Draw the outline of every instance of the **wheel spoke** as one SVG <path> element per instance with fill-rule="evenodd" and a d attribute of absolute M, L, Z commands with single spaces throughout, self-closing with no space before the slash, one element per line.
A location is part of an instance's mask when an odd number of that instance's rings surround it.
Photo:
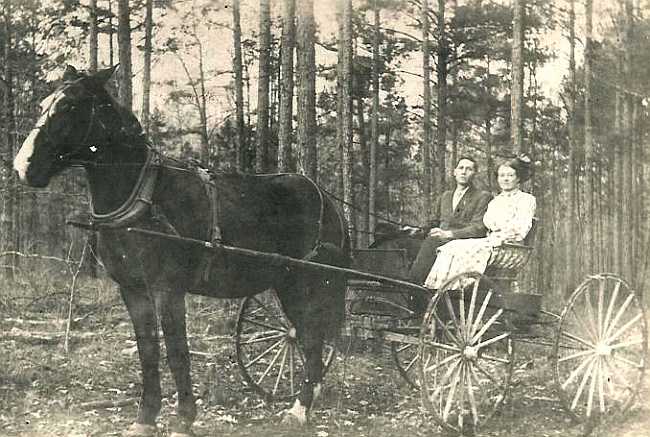
<path fill-rule="evenodd" d="M 246 364 L 245 365 L 244 367 L 247 368 L 255 364 L 279 345 L 285 341 L 284 339 L 280 339 L 268 348 L 255 358 Z"/>
<path fill-rule="evenodd" d="M 483 301 L 473 325 L 471 331 L 471 335 L 472 335 L 478 330 L 487 307 L 492 295 L 492 291 L 490 290 L 489 290 L 486 295 L 484 300 Z"/>
<path fill-rule="evenodd" d="M 567 379 L 562 385 L 562 389 L 566 390 L 567 388 L 580 373 L 586 367 L 595 359 L 595 355 L 586 359 L 577 367 L 572 371 Z"/>
<path fill-rule="evenodd" d="M 614 354 L 610 357 L 613 358 L 613 359 L 629 365 L 629 366 L 633 367 L 638 370 L 640 370 L 644 368 L 643 362 L 639 363 L 634 362 L 617 354 Z"/>
<path fill-rule="evenodd" d="M 442 328 L 446 334 L 447 334 L 451 341 L 460 346 L 461 342 L 455 334 L 448 328 L 447 324 L 442 321 L 435 312 L 435 309 L 433 315 L 436 321 Z"/>
<path fill-rule="evenodd" d="M 611 332 L 617 324 L 627 308 L 634 298 L 634 294 L 630 293 L 625 300 L 623 304 L 619 309 L 616 315 L 610 325 L 606 328 L 605 338 L 609 337 Z"/>
<path fill-rule="evenodd" d="M 285 337 L 287 335 L 284 333 L 274 335 L 265 337 L 254 337 L 254 336 L 250 339 L 243 342 L 241 343 L 244 344 L 253 344 L 267 341 Z"/>
<path fill-rule="evenodd" d="M 462 360 L 457 360 L 450 366 L 442 377 L 440 381 L 439 386 L 433 391 L 432 396 L 436 396 L 440 393 L 442 396 L 442 391 L 447 384 L 447 382 L 452 375 L 456 371 L 458 367 Z"/>
<path fill-rule="evenodd" d="M 473 344 L 477 342 L 481 337 L 496 321 L 501 315 L 503 313 L 503 309 L 499 309 L 483 326 L 479 331 L 478 333 L 473 336 L 471 343 Z"/>
<path fill-rule="evenodd" d="M 592 334 L 593 338 L 597 340 L 599 338 L 598 333 L 598 329 L 595 325 L 596 320 L 595 319 L 593 306 L 591 301 L 589 292 L 585 292 L 583 295 L 585 299 L 585 306 L 588 318 L 587 322 L 590 329 L 589 331 Z"/>
<path fill-rule="evenodd" d="M 607 360 L 603 360 L 608 369 L 608 376 L 607 380 L 609 384 L 613 385 L 617 385 L 622 387 L 627 390 L 633 391 L 634 387 L 628 381 L 620 370 L 612 368 L 611 363 Z M 615 397 L 614 389 L 610 385 L 610 391 L 613 397 Z M 616 384 L 615 380 L 618 380 L 620 383 Z"/>
<path fill-rule="evenodd" d="M 612 344 L 609 346 L 612 350 L 635 345 L 643 344 L 645 341 L 643 337 L 635 337 L 635 338 L 619 343 Z"/>
<path fill-rule="evenodd" d="M 591 350 L 584 350 L 577 352 L 565 357 L 558 359 L 558 362 L 562 362 L 567 361 L 574 359 L 583 357 L 588 355 L 592 355 L 595 353 L 594 350 L 589 349 Z"/>
<path fill-rule="evenodd" d="M 458 416 L 458 424 L 460 429 L 462 430 L 464 426 L 464 415 L 465 393 L 464 387 L 467 369 L 466 371 L 466 362 L 461 363 L 460 372 L 459 382 L 461 385 L 459 392 L 458 407 L 459 411 Z"/>
<path fill-rule="evenodd" d="M 470 303 L 468 313 L 467 321 L 466 322 L 467 326 L 466 341 L 470 339 L 473 333 L 472 331 L 473 325 L 473 320 L 475 307 L 476 299 L 478 292 L 479 281 L 477 279 L 473 285 L 472 290 L 472 294 L 470 299 Z"/>
<path fill-rule="evenodd" d="M 603 304 L 605 289 L 606 282 L 606 278 L 600 278 L 599 282 L 598 293 L 597 305 L 598 317 L 597 321 L 598 325 L 598 338 L 601 340 L 604 333 L 604 319 L 603 310 L 604 304 Z"/>
<path fill-rule="evenodd" d="M 438 361 L 433 365 L 429 367 L 424 367 L 424 372 L 427 373 L 440 368 L 447 364 L 449 362 L 460 358 L 460 354 L 459 353 L 448 356 L 444 359 L 440 361 Z"/>
<path fill-rule="evenodd" d="M 242 320 L 257 326 L 264 328 L 268 330 L 272 330 L 278 332 L 286 332 L 286 328 L 285 330 L 282 326 L 276 326 L 270 325 L 266 323 L 260 322 L 256 320 L 248 318 L 249 317 L 241 317 Z"/>
<path fill-rule="evenodd" d="M 462 367 L 462 360 L 459 365 L 456 369 L 453 374 L 450 388 L 447 394 L 447 398 L 445 403 L 445 407 L 443 411 L 443 419 L 446 423 L 450 412 L 453 403 L 453 399 L 455 394 L 458 383 L 459 377 Z"/>
<path fill-rule="evenodd" d="M 575 321 L 577 326 L 578 325 L 581 329 L 581 330 L 589 336 L 592 340 L 596 341 L 598 335 L 594 333 L 590 327 L 589 328 L 590 323 L 585 322 L 582 316 L 575 311 L 575 307 L 571 307 L 571 312 L 574 316 Z"/>
<path fill-rule="evenodd" d="M 511 361 L 503 358 L 497 357 L 487 354 L 481 354 L 481 359 L 486 359 L 486 360 L 500 363 L 509 365 L 510 363 L 511 365 Z"/>
<path fill-rule="evenodd" d="M 295 349 L 294 345 L 290 343 L 289 346 L 289 370 L 290 378 L 289 376 L 290 384 L 290 391 L 292 395 L 297 391 L 295 391 L 294 380 L 294 374 L 295 368 L 294 370 L 295 362 Z"/>
<path fill-rule="evenodd" d="M 617 281 L 611 298 L 608 306 L 607 311 L 605 318 L 604 325 L 605 330 L 603 333 L 604 336 L 609 328 L 609 325 L 614 307 L 616 301 L 620 290 L 621 282 Z"/>
<path fill-rule="evenodd" d="M 471 410 L 475 427 L 478 423 L 479 420 L 477 407 L 473 389 L 472 378 L 474 372 L 471 361 L 467 365 L 469 370 L 467 373 L 467 380 L 468 396 Z M 477 380 L 478 383 L 478 377 Z"/>
<path fill-rule="evenodd" d="M 599 378 L 598 382 L 599 404 L 599 410 L 601 414 L 605 412 L 605 401 L 604 396 L 605 398 L 604 387 L 604 360 L 599 360 L 598 365 L 599 363 Z"/>
<path fill-rule="evenodd" d="M 258 296 L 253 296 L 252 299 L 253 300 L 258 304 L 258 306 L 262 308 L 264 312 L 275 318 L 279 321 L 284 328 L 288 328 L 288 326 L 281 320 L 277 319 L 276 315 L 275 317 L 276 312 L 271 309 L 268 305 L 260 300 Z M 275 299 L 272 295 L 270 299 Z"/>
<path fill-rule="evenodd" d="M 592 343 L 573 334 L 569 333 L 565 331 L 562 331 L 561 334 L 562 335 L 579 343 L 589 348 L 594 349 L 597 347 Z"/>
<path fill-rule="evenodd" d="M 465 293 L 464 288 L 462 285 L 460 288 L 459 310 L 460 316 L 460 322 L 461 326 L 460 331 L 462 338 L 467 341 L 468 339 L 467 327 L 465 313 Z"/>
<path fill-rule="evenodd" d="M 268 374 L 270 371 L 275 365 L 278 359 L 287 347 L 287 346 L 286 342 L 275 354 L 265 370 L 262 374 L 257 381 L 258 386 Z"/>
<path fill-rule="evenodd" d="M 284 369 L 287 358 L 288 352 L 289 349 L 288 344 L 285 344 L 283 348 L 284 349 L 283 354 L 280 365 L 280 368 L 276 380 L 273 391 L 273 394 L 276 394 L 283 374 L 284 374 Z"/>
<path fill-rule="evenodd" d="M 596 384 L 596 377 L 599 376 L 599 360 L 597 359 L 594 363 L 594 372 L 591 376 L 587 404 L 587 417 L 591 417 L 591 412 L 593 407 L 593 403 L 594 395 Z"/>
<path fill-rule="evenodd" d="M 460 349 L 456 347 L 451 346 L 441 343 L 436 342 L 431 340 L 424 340 L 425 344 L 426 344 L 435 348 L 446 350 L 454 352 L 460 353 Z"/>
<path fill-rule="evenodd" d="M 507 337 L 511 334 L 507 332 L 491 338 L 475 345 L 473 346 L 479 349 L 485 347 L 502 339 Z"/>
<path fill-rule="evenodd" d="M 571 410 L 574 411 L 581 396 L 585 386 L 588 379 L 591 375 L 594 365 L 596 359 L 590 359 L 588 367 L 583 376 L 579 385 L 578 389 L 577 389 L 571 405 Z"/>
<path fill-rule="evenodd" d="M 616 333 L 607 338 L 607 341 L 610 342 L 617 339 L 619 337 L 634 324 L 639 321 L 643 318 L 643 315 L 644 314 L 640 313 L 630 320 L 624 325 L 619 329 L 616 332 Z"/>
<path fill-rule="evenodd" d="M 457 318 L 455 312 L 453 308 L 453 303 L 449 294 L 450 294 L 447 290 L 447 292 L 443 292 L 444 294 L 444 300 L 450 315 L 450 319 L 455 326 L 458 331 L 462 334 L 462 331 L 457 322 Z"/>
<path fill-rule="evenodd" d="M 479 372 L 481 373 L 497 386 L 501 385 L 501 383 L 495 379 L 492 375 L 484 369 L 482 367 L 478 362 L 474 362 L 474 365 Z"/>

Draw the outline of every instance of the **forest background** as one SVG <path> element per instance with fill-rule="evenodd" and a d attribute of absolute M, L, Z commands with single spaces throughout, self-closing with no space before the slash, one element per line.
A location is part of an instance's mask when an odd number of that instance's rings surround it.
<path fill-rule="evenodd" d="M 120 63 L 113 89 L 120 102 L 136 111 L 155 149 L 182 159 L 192 159 L 216 171 L 267 172 L 300 172 L 312 177 L 342 203 L 356 248 L 370 245 L 378 223 L 425 225 L 435 196 L 454 182 L 449 175 L 458 157 L 468 153 L 479 159 L 478 186 L 496 192 L 494 172 L 500 158 L 525 152 L 534 158 L 536 172 L 525 188 L 537 197 L 539 226 L 528 282 L 545 295 L 565 296 L 585 273 L 604 271 L 618 273 L 638 284 L 644 284 L 648 242 L 647 143 L 649 76 L 645 73 L 650 64 L 648 2 L 637 0 L 437 0 L 345 0 L 322 2 L 307 0 L 212 1 L 204 0 L 3 0 L 0 21 L 0 100 L 0 149 L 8 164 L 39 115 L 39 102 L 53 90 L 67 63 L 90 71 Z M 73 168 L 44 191 L 21 186 L 9 166 L 1 174 L 0 246 L 4 275 L 13 279 L 29 255 L 76 259 L 88 252 L 86 273 L 102 271 L 93 260 L 94 235 L 64 225 L 68 214 L 90 208 L 82 171 Z"/>

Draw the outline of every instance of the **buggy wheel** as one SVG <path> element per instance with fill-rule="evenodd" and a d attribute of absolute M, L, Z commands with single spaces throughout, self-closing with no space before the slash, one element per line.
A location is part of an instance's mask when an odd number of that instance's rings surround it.
<path fill-rule="evenodd" d="M 289 400 L 298 395 L 304 376 L 304 356 L 297 339 L 296 330 L 286 317 L 274 291 L 268 291 L 262 294 L 245 298 L 241 304 L 237 321 L 235 343 L 238 366 L 247 385 L 268 400 Z M 328 370 L 335 356 L 335 348 L 333 344 L 326 342 L 323 348 L 323 377 Z"/>
<path fill-rule="evenodd" d="M 409 386 L 415 389 L 419 390 L 420 386 L 418 369 L 419 365 L 419 356 L 418 337 L 420 330 L 420 318 L 416 319 L 399 320 L 391 330 L 391 337 L 404 337 L 403 342 L 397 339 L 391 340 L 391 356 L 399 373 Z"/>
<path fill-rule="evenodd" d="M 420 335 L 420 375 L 422 400 L 425 408 L 441 426 L 447 430 L 463 434 L 474 431 L 484 424 L 499 408 L 505 400 L 513 370 L 514 358 L 513 344 L 510 332 L 507 330 L 504 310 L 489 304 L 497 292 L 490 280 L 477 273 L 467 273 L 452 278 L 434 296 L 426 312 Z"/>
<path fill-rule="evenodd" d="M 628 283 L 615 275 L 601 274 L 589 277 L 577 287 L 564 309 L 559 322 L 553 349 L 555 382 L 563 407 L 577 420 L 596 423 L 625 412 L 632 404 L 639 392 L 645 371 L 648 339 L 645 309 L 641 299 Z"/>

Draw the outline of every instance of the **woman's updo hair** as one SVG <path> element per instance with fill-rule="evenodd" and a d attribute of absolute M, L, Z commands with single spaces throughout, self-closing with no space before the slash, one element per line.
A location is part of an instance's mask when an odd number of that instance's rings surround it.
<path fill-rule="evenodd" d="M 532 177 L 533 171 L 533 166 L 531 158 L 525 154 L 518 155 L 520 156 L 507 159 L 501 163 L 497 168 L 497 175 L 499 166 L 506 166 L 514 169 L 520 183 L 523 183 L 527 181 Z"/>

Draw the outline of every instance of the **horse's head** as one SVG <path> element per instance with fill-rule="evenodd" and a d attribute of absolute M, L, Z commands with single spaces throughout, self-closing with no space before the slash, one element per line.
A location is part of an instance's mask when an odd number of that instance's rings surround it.
<path fill-rule="evenodd" d="M 79 72 L 72 66 L 68 66 L 63 77 L 63 84 L 55 91 L 41 102 L 41 116 L 23 143 L 14 160 L 14 168 L 17 172 L 21 181 L 36 187 L 45 187 L 52 177 L 71 165 L 80 162 L 96 162 L 96 156 L 114 133 L 114 124 L 120 122 L 118 113 L 113 100 L 105 89 L 106 83 L 115 71 L 115 66 L 90 75 Z"/>

